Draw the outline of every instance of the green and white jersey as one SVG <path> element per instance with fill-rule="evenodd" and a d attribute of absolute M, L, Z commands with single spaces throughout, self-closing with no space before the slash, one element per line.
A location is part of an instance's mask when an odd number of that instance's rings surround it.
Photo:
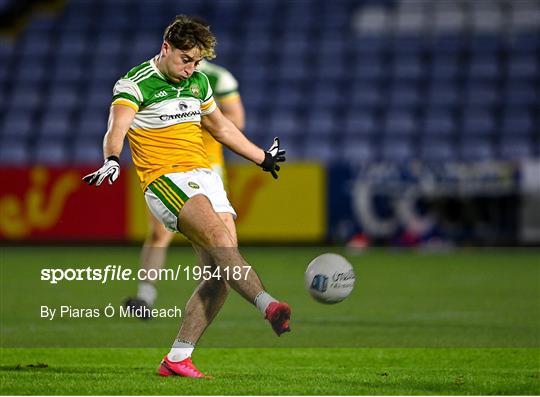
<path fill-rule="evenodd" d="M 167 173 L 188 171 L 197 168 L 210 168 L 201 130 L 201 116 L 211 113 L 216 109 L 212 88 L 206 75 L 196 70 L 190 78 L 177 83 L 169 81 L 158 69 L 153 59 L 133 68 L 114 85 L 112 105 L 125 105 L 134 109 L 136 114 L 128 132 L 128 137 L 132 153 L 133 160 L 144 190 L 153 180 Z"/>

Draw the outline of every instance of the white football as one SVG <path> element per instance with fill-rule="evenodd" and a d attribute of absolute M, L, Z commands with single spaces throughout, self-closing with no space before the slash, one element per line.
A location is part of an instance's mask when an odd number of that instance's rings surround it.
<path fill-rule="evenodd" d="M 355 279 L 355 274 L 352 265 L 343 256 L 333 253 L 326 253 L 317 257 L 310 262 L 305 273 L 305 286 L 313 298 L 321 303 L 332 304 L 340 302 L 350 295 L 354 287 Z"/>

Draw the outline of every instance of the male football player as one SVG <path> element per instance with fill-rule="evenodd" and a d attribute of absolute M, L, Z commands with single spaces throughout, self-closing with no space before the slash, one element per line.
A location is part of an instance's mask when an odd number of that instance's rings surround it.
<path fill-rule="evenodd" d="M 201 124 L 208 129 L 215 139 L 236 153 L 253 162 L 277 179 L 278 163 L 286 160 L 277 137 L 269 150 L 265 151 L 249 141 L 237 127 L 221 113 L 214 100 L 212 90 L 205 74 L 196 70 L 202 58 L 214 58 L 215 38 L 207 27 L 180 14 L 166 29 L 159 54 L 150 60 L 132 69 L 115 84 L 108 125 L 103 144 L 105 162 L 101 168 L 83 178 L 90 185 L 100 186 L 106 178 L 110 184 L 116 181 L 120 173 L 119 157 L 127 134 L 133 159 L 150 212 L 169 230 L 183 233 L 192 243 L 201 263 L 210 264 L 232 275 L 234 266 L 241 266 L 241 277 L 213 278 L 201 282 L 187 302 L 181 327 L 169 353 L 162 359 L 157 372 L 164 376 L 205 377 L 190 360 L 195 344 L 223 305 L 230 286 L 259 309 L 279 336 L 289 330 L 290 308 L 286 303 L 277 301 L 267 293 L 255 271 L 249 267 L 239 252 L 234 220 L 236 215 L 226 196 L 221 178 L 211 168 L 203 141 Z"/>
<path fill-rule="evenodd" d="M 233 122 L 238 129 L 243 130 L 245 122 L 245 110 L 238 89 L 238 82 L 227 69 L 203 59 L 196 70 L 204 73 L 208 78 L 217 104 L 224 116 Z M 174 236 L 173 232 L 167 230 L 154 216 L 149 213 L 149 231 L 141 252 L 141 267 L 147 271 L 151 269 L 161 269 L 165 262 L 167 250 Z M 222 145 L 212 137 L 211 133 L 202 128 L 203 140 L 211 167 L 221 178 L 226 187 L 227 182 Z M 154 280 L 142 279 L 138 282 L 137 296 L 126 299 L 125 305 L 134 309 L 142 307 L 151 308 L 157 297 L 157 289 Z M 150 318 L 147 311 L 140 311 L 142 320 Z M 195 20 L 208 26 L 203 20 Z"/>

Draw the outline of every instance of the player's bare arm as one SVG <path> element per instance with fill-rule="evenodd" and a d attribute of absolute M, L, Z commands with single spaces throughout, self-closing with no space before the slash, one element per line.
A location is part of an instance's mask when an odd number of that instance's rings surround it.
<path fill-rule="evenodd" d="M 215 139 L 236 153 L 260 166 L 265 171 L 270 172 L 275 179 L 279 178 L 276 171 L 280 171 L 280 167 L 277 163 L 285 161 L 285 151 L 280 149 L 279 139 L 276 137 L 271 147 L 266 152 L 254 144 L 229 120 L 225 117 L 219 109 L 217 109 L 202 118 L 203 125 L 212 135 Z"/>
<path fill-rule="evenodd" d="M 120 174 L 120 170 L 119 159 L 123 146 L 124 139 L 135 116 L 136 112 L 133 108 L 123 105 L 113 105 L 110 109 L 108 124 L 108 128 L 103 141 L 104 164 L 101 168 L 94 172 L 85 176 L 83 180 L 90 185 L 100 186 L 106 178 L 110 184 L 114 183 Z"/>
<path fill-rule="evenodd" d="M 126 135 L 135 116 L 136 112 L 133 108 L 123 105 L 112 105 L 110 109 L 107 132 L 104 137 L 103 147 L 104 157 L 115 156 L 119 157 L 122 151 L 124 140 Z"/>
<path fill-rule="evenodd" d="M 216 110 L 202 118 L 203 125 L 212 135 L 215 139 L 239 155 L 259 165 L 264 161 L 265 155 L 264 150 L 258 147 L 246 138 L 244 134 L 229 120 L 225 117 L 218 107 Z"/>

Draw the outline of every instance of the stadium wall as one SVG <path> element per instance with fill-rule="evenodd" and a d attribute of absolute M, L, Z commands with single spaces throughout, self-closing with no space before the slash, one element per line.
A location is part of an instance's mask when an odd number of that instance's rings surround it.
<path fill-rule="evenodd" d="M 103 184 L 99 189 L 82 184 L 81 177 L 94 170 L 85 168 L 48 168 L 40 166 L 17 168 L 3 168 L 0 173 L 0 239 L 5 242 L 46 241 L 119 241 L 136 242 L 144 240 L 147 230 L 147 217 L 146 206 L 134 169 L 127 169 L 114 185 Z M 231 165 L 228 169 L 228 186 L 230 198 L 238 214 L 237 224 L 239 238 L 244 242 L 288 242 L 307 243 L 324 241 L 326 234 L 326 192 L 325 169 L 320 165 L 313 163 L 290 164 L 277 182 L 257 168 L 247 164 Z"/>
<path fill-rule="evenodd" d="M 277 182 L 250 164 L 231 164 L 228 169 L 228 187 L 230 199 L 238 214 L 237 225 L 240 240 L 244 243 L 347 243 L 361 246 L 374 244 L 413 246 L 427 243 L 473 245 L 505 245 L 538 244 L 540 240 L 539 198 L 540 194 L 540 162 L 528 160 L 521 162 L 503 162 L 443 163 L 432 165 L 416 162 L 403 164 L 391 163 L 373 163 L 354 165 L 347 163 L 333 163 L 327 166 L 315 163 L 289 163 Z M 135 171 L 127 167 L 115 185 L 106 184 L 98 189 L 84 185 L 80 178 L 94 169 L 34 166 L 23 168 L 2 168 L 0 174 L 0 241 L 8 244 L 12 242 L 141 242 L 147 233 L 147 214 Z"/>

